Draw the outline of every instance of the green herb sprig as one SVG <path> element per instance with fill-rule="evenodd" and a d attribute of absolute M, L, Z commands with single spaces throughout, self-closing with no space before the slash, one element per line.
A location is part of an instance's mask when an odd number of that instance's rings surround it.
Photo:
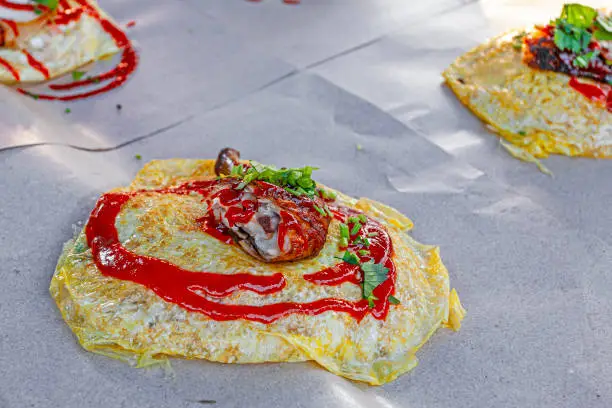
<path fill-rule="evenodd" d="M 591 7 L 575 3 L 570 4 L 565 4 L 560 17 L 551 23 L 555 27 L 554 32 L 554 43 L 561 51 L 571 51 L 577 55 L 572 64 L 579 68 L 586 68 L 594 60 L 598 58 L 600 54 L 599 50 L 593 50 L 589 51 L 589 45 L 592 39 L 603 40 L 612 40 L 612 17 L 599 15 L 597 10 Z"/>
<path fill-rule="evenodd" d="M 555 26 L 554 39 L 555 44 L 561 51 L 570 51 L 579 54 L 586 51 L 593 35 L 585 29 L 573 25 L 564 19 L 558 19 Z"/>
<path fill-rule="evenodd" d="M 377 298 L 372 292 L 388 278 L 389 269 L 382 264 L 377 264 L 372 261 L 366 262 L 361 262 L 359 256 L 366 257 L 371 256 L 370 250 L 364 248 L 369 248 L 371 244 L 369 239 L 378 235 L 377 233 L 368 233 L 365 237 L 358 235 L 352 241 L 353 244 L 362 245 L 362 249 L 356 250 L 359 255 L 346 249 L 341 257 L 335 257 L 349 264 L 359 266 L 363 274 L 362 291 L 363 299 L 366 299 L 370 308 L 374 308 Z M 351 236 L 358 234 L 361 229 L 367 222 L 367 218 L 363 213 L 356 216 L 352 216 L 347 219 L 347 223 L 340 223 L 340 236 L 339 247 L 343 249 L 348 247 Z M 388 299 L 390 303 L 397 305 L 401 302 L 391 294 Z"/>
<path fill-rule="evenodd" d="M 284 168 L 278 169 L 273 166 L 269 166 L 252 163 L 248 167 L 241 164 L 232 168 L 231 176 L 239 178 L 243 181 L 238 185 L 237 189 L 243 189 L 250 183 L 256 180 L 264 181 L 281 187 L 293 194 L 297 196 L 303 196 L 314 197 L 316 192 L 316 184 L 312 177 L 312 172 L 319 168 L 308 166 L 297 168 Z"/>
<path fill-rule="evenodd" d="M 600 50 L 594 50 L 585 54 L 577 56 L 573 62 L 573 65 L 580 68 L 587 68 L 591 61 L 598 57 L 600 53 Z"/>
<path fill-rule="evenodd" d="M 578 54 L 587 51 L 589 43 L 593 37 L 599 40 L 612 40 L 612 17 L 599 15 L 597 10 L 591 7 L 575 3 L 570 4 L 565 4 L 562 10 L 561 16 L 551 23 L 555 26 L 554 41 L 557 47 L 562 50 L 568 50 Z"/>
<path fill-rule="evenodd" d="M 78 71 L 72 71 L 72 79 L 75 81 L 79 81 L 85 74 L 85 72 L 76 70 Z"/>

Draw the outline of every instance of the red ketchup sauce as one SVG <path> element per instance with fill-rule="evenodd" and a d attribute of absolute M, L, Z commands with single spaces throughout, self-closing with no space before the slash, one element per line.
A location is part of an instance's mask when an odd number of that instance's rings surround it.
<path fill-rule="evenodd" d="M 15 36 L 18 36 L 19 34 L 19 30 L 16 22 L 14 21 L 3 19 L 1 19 L 2 22 L 9 26 Z"/>
<path fill-rule="evenodd" d="M 70 101 L 89 97 L 107 92 L 122 85 L 135 70 L 138 64 L 138 57 L 131 43 L 123 31 L 109 20 L 101 16 L 95 8 L 91 6 L 87 0 L 76 0 L 79 6 L 74 8 L 65 0 L 60 0 L 56 14 L 47 24 L 54 25 L 65 25 L 77 20 L 85 13 L 92 18 L 96 19 L 104 30 L 113 40 L 119 49 L 123 50 L 121 60 L 116 67 L 102 74 L 65 84 L 52 84 L 48 86 L 51 90 L 62 92 L 73 90 L 94 84 L 109 82 L 96 89 L 67 95 L 35 94 L 21 88 L 17 88 L 18 92 L 40 99 L 49 100 Z M 36 9 L 47 11 L 46 7 L 40 5 L 15 3 L 5 0 L 0 0 L 0 7 L 26 11 L 32 11 Z M 42 73 L 47 80 L 50 76 L 48 68 L 41 62 L 37 60 L 30 54 L 24 50 L 29 65 L 34 69 Z M 6 60 L 0 59 L 0 65 L 7 69 L 16 81 L 20 80 L 19 72 Z M 18 26 L 14 21 L 2 20 L 14 31 L 15 35 L 18 35 Z"/>
<path fill-rule="evenodd" d="M 201 313 L 215 320 L 222 321 L 241 319 L 270 323 L 292 314 L 317 315 L 328 311 L 345 312 L 359 321 L 369 313 L 378 319 L 385 319 L 389 306 L 388 298 L 394 290 L 396 272 L 391 257 L 393 250 L 390 237 L 382 225 L 370 218 L 358 233 L 365 237 L 369 234 L 376 233 L 376 237 L 370 237 L 370 257 L 360 257 L 363 262 L 372 260 L 389 268 L 388 279 L 373 291 L 377 299 L 374 308 L 370 309 L 366 300 L 352 301 L 334 298 L 326 298 L 307 303 L 285 302 L 256 306 L 219 303 L 209 297 L 221 298 L 240 290 L 247 290 L 263 295 L 279 292 L 285 287 L 286 281 L 281 273 L 265 276 L 254 275 L 246 273 L 229 274 L 189 271 L 162 259 L 136 254 L 126 249 L 120 242 L 115 225 L 115 221 L 123 206 L 134 196 L 144 194 L 200 194 L 203 200 L 208 202 L 217 197 L 224 203 L 241 203 L 245 211 L 254 211 L 254 201 L 241 200 L 241 192 L 229 187 L 219 189 L 219 181 L 212 180 L 187 183 L 173 188 L 122 193 L 107 193 L 101 197 L 92 212 L 86 227 L 87 242 L 92 251 L 94 262 L 103 275 L 134 282 L 145 286 L 167 301 L 178 305 L 190 311 Z M 358 266 L 342 262 L 335 266 L 305 275 L 304 280 L 321 285 L 338 285 L 344 282 L 360 284 L 362 280 Z M 210 214 L 197 221 L 207 233 L 223 242 L 230 244 L 231 240 L 223 227 L 218 227 Z M 359 213 L 343 207 L 335 207 L 334 211 L 347 217 Z M 354 250 L 362 249 L 360 245 L 351 244 Z"/>
<path fill-rule="evenodd" d="M 612 87 L 607 85 L 597 85 L 584 83 L 580 82 L 577 78 L 573 77 L 569 80 L 569 85 L 574 89 L 583 95 L 587 98 L 594 101 L 599 102 L 606 106 L 607 110 L 612 113 Z"/>
<path fill-rule="evenodd" d="M 30 53 L 23 49 L 23 53 L 27 56 L 28 64 L 34 69 L 38 71 L 47 79 L 49 79 L 49 72 L 47 68 L 39 61 L 34 58 Z"/>
<path fill-rule="evenodd" d="M 0 65 L 4 66 L 11 74 L 17 82 L 18 81 L 20 80 L 20 76 L 18 71 L 7 61 L 1 58 L 0 59 Z"/>
<path fill-rule="evenodd" d="M 43 11 L 47 11 L 47 7 L 43 5 L 30 3 L 29 4 L 17 3 L 7 0 L 0 0 L 0 7 L 16 10 L 23 11 L 28 11 L 32 12 L 36 9 Z"/>

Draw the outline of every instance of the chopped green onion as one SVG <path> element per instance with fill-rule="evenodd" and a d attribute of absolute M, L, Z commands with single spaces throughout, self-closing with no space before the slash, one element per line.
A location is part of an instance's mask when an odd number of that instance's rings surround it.
<path fill-rule="evenodd" d="M 368 256 L 370 255 L 370 251 L 366 250 L 360 250 L 358 251 L 359 255 L 364 256 Z"/>
<path fill-rule="evenodd" d="M 256 164 L 251 162 L 251 166 L 245 169 L 242 165 L 239 170 L 232 170 L 231 176 L 242 178 L 242 182 L 239 187 L 241 189 L 253 181 L 258 180 L 264 181 L 281 187 L 292 194 L 298 196 L 304 196 L 313 197 L 316 192 L 316 184 L 311 177 L 312 171 L 318 169 L 313 167 L 308 166 L 301 168 L 296 168 L 288 169 L 284 168 L 278 169 L 272 166 L 267 166 Z"/>
<path fill-rule="evenodd" d="M 368 302 L 369 308 L 372 309 L 376 306 L 375 305 L 374 301 L 379 299 L 374 295 L 372 293 L 370 296 L 366 297 L 366 299 Z"/>
<path fill-rule="evenodd" d="M 367 236 L 368 237 L 374 237 L 378 236 L 378 233 L 376 232 L 370 232 L 372 233 L 368 233 Z"/>
<path fill-rule="evenodd" d="M 364 238 L 364 237 L 359 236 L 354 239 L 356 240 L 352 241 L 356 244 L 361 244 L 365 246 L 366 248 L 370 246 L 371 244 L 368 238 Z"/>
<path fill-rule="evenodd" d="M 323 209 L 316 205 L 313 205 L 314 209 L 318 212 L 323 216 L 326 216 L 326 212 Z"/>
<path fill-rule="evenodd" d="M 340 233 L 342 238 L 349 238 L 349 232 L 348 227 L 346 224 L 342 223 L 340 225 Z"/>
<path fill-rule="evenodd" d="M 340 223 L 340 237 L 341 235 L 340 242 L 340 247 L 346 247 L 348 246 L 349 234 L 348 226 L 346 224 L 342 223 L 341 225 Z"/>
<path fill-rule="evenodd" d="M 591 61 L 597 58 L 600 52 L 599 50 L 595 50 L 585 54 L 577 56 L 573 61 L 573 65 L 580 68 L 587 68 Z"/>
<path fill-rule="evenodd" d="M 367 218 L 364 214 L 360 214 L 358 217 L 358 218 L 363 224 L 367 223 Z"/>
<path fill-rule="evenodd" d="M 399 299 L 398 299 L 392 295 L 389 295 L 388 299 L 391 304 L 397 305 L 401 303 Z"/>
<path fill-rule="evenodd" d="M 350 235 L 354 235 L 358 233 L 361 228 L 361 224 L 358 222 L 356 222 L 353 226 L 350 232 Z"/>
<path fill-rule="evenodd" d="M 359 218 L 357 217 L 349 217 L 348 220 L 349 223 L 357 223 L 359 222 Z"/>
<path fill-rule="evenodd" d="M 337 198 L 337 194 L 335 192 L 323 189 L 320 189 L 318 190 L 323 199 L 334 200 Z"/>

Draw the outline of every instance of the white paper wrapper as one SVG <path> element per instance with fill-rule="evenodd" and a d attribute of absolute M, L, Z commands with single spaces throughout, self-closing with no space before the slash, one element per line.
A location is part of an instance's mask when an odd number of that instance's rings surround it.
<path fill-rule="evenodd" d="M 553 179 L 504 153 L 497 141 L 441 85 L 440 71 L 455 57 L 499 30 L 557 14 L 560 2 L 485 2 L 470 4 L 430 2 L 433 14 L 413 2 L 397 1 L 355 6 L 353 2 L 307 2 L 294 8 L 271 0 L 258 4 L 217 0 L 197 7 L 191 2 L 124 2 L 117 0 L 100 2 L 120 23 L 135 19 L 138 25 L 129 31 L 141 50 L 142 66 L 125 87 L 102 97 L 69 105 L 73 113 L 64 115 L 66 105 L 34 101 L 0 90 L 1 146 L 49 142 L 92 148 L 112 147 L 173 124 L 177 125 L 151 137 L 105 152 L 89 152 L 63 146 L 41 146 L 0 152 L 0 233 L 2 276 L 0 294 L 0 407 L 197 407 L 213 399 L 219 407 L 528 407 L 607 407 L 612 405 L 609 316 L 612 312 L 612 219 L 610 215 L 612 163 L 554 157 L 546 163 L 556 175 Z M 415 221 L 414 238 L 439 246 L 452 281 L 469 313 L 459 334 L 439 333 L 421 350 L 419 367 L 384 387 L 367 388 L 351 383 L 310 364 L 223 365 L 198 361 L 173 360 L 173 378 L 161 371 L 145 371 L 81 350 L 49 296 L 48 287 L 62 243 L 73 236 L 75 223 L 85 220 L 101 192 L 129 182 L 145 160 L 176 157 L 211 157 L 222 147 L 235 146 L 248 158 L 280 165 L 318 165 L 317 180 L 354 196 L 367 196 L 399 209 Z M 309 65 L 370 40 L 372 44 L 323 63 L 315 69 L 279 80 L 296 66 Z M 366 22 L 377 28 L 353 42 Z M 344 7 L 351 19 L 338 17 Z M 122 112 L 117 114 L 115 104 L 122 103 Z"/>

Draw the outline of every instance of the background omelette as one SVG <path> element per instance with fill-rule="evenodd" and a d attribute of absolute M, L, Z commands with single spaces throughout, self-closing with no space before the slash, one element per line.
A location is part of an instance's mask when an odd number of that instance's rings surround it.
<path fill-rule="evenodd" d="M 572 4 L 565 7 L 560 18 L 547 25 L 512 31 L 491 39 L 458 58 L 443 73 L 446 82 L 462 103 L 506 141 L 503 145 L 516 157 L 540 164 L 538 159 L 553 154 L 599 158 L 612 158 L 612 44 L 612 33 L 603 32 L 594 18 L 609 19 L 609 15 L 586 6 Z M 563 28 L 569 27 L 584 38 L 581 44 L 574 45 L 568 33 L 569 43 L 561 38 L 558 32 Z M 591 13 L 589 22 L 577 29 L 581 15 L 572 17 L 578 13 Z"/>

